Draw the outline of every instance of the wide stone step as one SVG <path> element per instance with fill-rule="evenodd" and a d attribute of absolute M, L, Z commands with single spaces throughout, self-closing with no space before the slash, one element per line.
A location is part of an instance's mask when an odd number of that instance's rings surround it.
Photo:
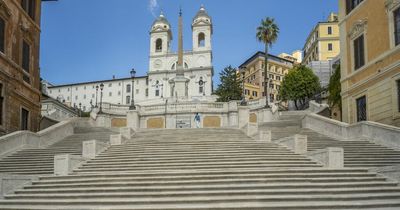
<path fill-rule="evenodd" d="M 88 183 L 122 181 L 151 181 L 158 180 L 156 181 L 185 180 L 202 180 L 229 179 L 239 179 L 248 178 L 246 179 L 254 178 L 259 179 L 263 178 L 268 179 L 287 178 L 285 179 L 294 178 L 301 179 L 299 178 L 308 179 L 312 178 L 319 179 L 331 179 L 332 177 L 342 179 L 349 178 L 353 179 L 360 178 L 376 178 L 376 175 L 371 173 L 370 174 L 366 173 L 343 174 L 339 173 L 325 174 L 284 174 L 255 174 L 238 174 L 230 175 L 226 174 L 198 175 L 176 175 L 172 176 L 168 175 L 160 176 L 128 176 L 130 175 L 124 176 L 90 176 L 92 177 L 85 176 L 81 176 L 73 178 L 66 178 L 60 177 L 56 179 L 51 179 L 41 178 L 40 181 L 34 181 L 33 184 L 39 184 L 43 185 L 48 184 L 80 183 Z"/>
<path fill-rule="evenodd" d="M 367 201 L 360 202 L 346 201 L 337 202 L 337 201 L 324 201 L 319 202 L 311 201 L 306 201 L 299 203 L 298 201 L 276 202 L 264 202 L 260 200 L 251 202 L 239 201 L 217 202 L 219 203 L 210 202 L 198 203 L 182 204 L 178 206 L 175 204 L 159 204 L 135 205 L 135 209 L 146 210 L 170 210 L 179 208 L 180 210 L 207 209 L 217 209 L 221 210 L 234 209 L 264 210 L 275 209 L 295 209 L 299 210 L 320 209 L 376 209 L 397 210 L 400 205 L 399 201 L 391 199 L 390 200 L 384 199 Z M 57 203 L 52 203 L 50 208 L 47 202 L 29 204 L 29 201 L 25 203 L 20 203 L 17 201 L 12 202 L 8 201 L 8 203 L 0 203 L 0 209 L 16 209 L 20 210 L 29 207 L 29 209 L 35 210 L 36 209 L 59 209 L 70 210 L 94 208 L 99 210 L 110 209 L 132 209 L 132 206 L 128 203 L 119 202 L 118 204 L 113 203 L 111 204 L 101 203 L 97 205 L 89 204 L 77 204 L 73 203 L 65 204 L 65 202 Z"/>
<path fill-rule="evenodd" d="M 220 195 L 306 195 L 321 195 L 326 194 L 331 195 L 340 194 L 338 195 L 349 194 L 354 194 L 358 193 L 367 194 L 396 193 L 400 193 L 400 189 L 397 187 L 387 187 L 381 188 L 372 187 L 368 188 L 354 188 L 332 189 L 276 189 L 272 190 L 268 189 L 248 189 L 226 190 L 189 190 L 191 191 L 183 190 L 169 190 L 158 192 L 105 192 L 99 191 L 87 193 L 83 191 L 75 191 L 74 193 L 61 191 L 57 193 L 48 193 L 40 191 L 24 190 L 26 191 L 17 191 L 16 194 L 10 195 L 6 195 L 6 199 L 19 199 L 42 198 L 55 199 L 66 198 L 90 198 L 113 197 L 121 198 L 128 197 L 160 197 L 167 196 L 171 197 L 192 196 L 198 196 L 205 195 L 209 196 Z"/>
<path fill-rule="evenodd" d="M 54 187 L 48 186 L 24 186 L 24 192 L 33 192 L 37 191 L 48 192 L 53 192 L 53 193 L 62 191 L 65 192 L 78 190 L 87 192 L 94 191 L 115 191 L 124 192 L 128 191 L 133 192 L 137 192 L 171 190 L 202 190 L 217 189 L 221 190 L 246 189 L 308 189 L 325 189 L 332 188 L 336 189 L 343 188 L 355 188 L 362 187 L 360 188 L 371 187 L 393 187 L 397 186 L 397 182 L 384 181 L 358 182 L 350 182 L 328 183 L 324 182 L 320 183 L 296 182 L 277 183 L 257 182 L 218 182 L 217 183 L 209 182 L 209 184 L 204 183 L 198 184 L 200 183 L 186 184 L 180 185 L 176 183 L 168 184 L 155 184 L 157 185 L 136 183 L 134 184 L 128 183 L 124 185 L 124 182 L 119 185 L 115 184 L 111 185 L 106 185 L 104 182 L 103 185 L 93 185 L 87 186 L 81 185 L 59 187 L 63 185 L 55 185 Z"/>
<path fill-rule="evenodd" d="M 152 166 L 124 165 L 112 167 L 93 167 L 93 168 L 86 166 L 76 169 L 75 172 L 88 171 L 95 171 L 99 172 L 104 171 L 121 171 L 144 170 L 171 170 L 194 169 L 203 169 L 203 170 L 219 168 L 234 169 L 242 169 L 259 167 L 280 168 L 287 168 L 294 167 L 292 168 L 309 167 L 323 167 L 312 162 L 307 162 L 305 163 L 282 163 L 278 164 L 274 163 L 266 163 L 244 164 L 226 164 L 192 165 L 167 165 L 169 166 L 164 165 L 156 166 L 157 165 Z"/>
<path fill-rule="evenodd" d="M 220 161 L 202 161 L 180 162 L 162 162 L 164 163 L 150 162 L 139 161 L 133 162 L 125 162 L 117 164 L 113 163 L 110 164 L 102 162 L 100 163 L 92 162 L 83 164 L 82 168 L 83 167 L 88 169 L 89 168 L 105 167 L 109 168 L 132 167 L 164 167 L 169 166 L 173 167 L 178 166 L 182 166 L 184 167 L 189 166 L 193 167 L 198 166 L 217 166 L 222 165 L 220 166 L 233 165 L 241 165 L 245 164 L 248 165 L 271 164 L 317 164 L 308 160 L 291 160 L 287 161 L 283 160 L 254 160 L 250 161 L 242 160 L 230 161 L 222 160 Z"/>
<path fill-rule="evenodd" d="M 94 187 L 96 186 L 101 187 L 114 186 L 112 187 L 125 186 L 172 186 L 179 185 L 183 186 L 196 185 L 231 184 L 246 183 L 246 184 L 257 183 L 282 183 L 286 184 L 291 183 L 334 183 L 373 182 L 384 181 L 387 179 L 380 177 L 349 177 L 327 178 L 256 178 L 252 177 L 250 178 L 231 178 L 229 179 L 223 178 L 187 180 L 156 180 L 148 181 L 142 180 L 138 181 L 126 180 L 116 180 L 100 181 L 84 183 L 47 183 L 37 182 L 33 184 L 35 185 L 25 187 L 25 189 L 47 189 L 52 188 L 73 187 L 77 188 L 90 187 Z"/>

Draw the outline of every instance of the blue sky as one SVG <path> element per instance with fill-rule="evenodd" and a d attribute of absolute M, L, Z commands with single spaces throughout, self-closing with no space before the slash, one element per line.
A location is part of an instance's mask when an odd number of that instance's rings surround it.
<path fill-rule="evenodd" d="M 280 28 L 280 34 L 277 42 L 271 50 L 272 55 L 301 49 L 309 33 L 318 21 L 324 21 L 331 11 L 337 12 L 338 0 L 112 0 L 61 0 L 57 2 L 44 2 L 42 6 L 41 41 L 41 53 L 40 57 L 41 77 L 54 84 L 62 84 L 98 80 L 111 79 L 114 74 L 117 78 L 129 76 L 130 69 L 134 67 L 140 76 L 146 75 L 148 67 L 149 43 L 149 30 L 152 23 L 162 10 L 172 26 L 174 39 L 172 45 L 172 50 L 177 51 L 177 26 L 179 6 L 183 8 L 184 28 L 184 50 L 191 50 L 191 21 L 202 3 L 213 20 L 214 33 L 212 40 L 213 47 L 214 83 L 219 84 L 219 72 L 227 65 L 238 66 L 257 51 L 263 50 L 264 46 L 255 39 L 256 29 L 262 18 L 269 16 L 275 19 Z"/>

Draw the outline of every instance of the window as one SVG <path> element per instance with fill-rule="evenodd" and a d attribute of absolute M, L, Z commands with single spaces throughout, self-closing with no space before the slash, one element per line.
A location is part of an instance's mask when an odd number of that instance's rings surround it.
<path fill-rule="evenodd" d="M 203 33 L 199 33 L 198 36 L 198 47 L 205 47 L 205 34 Z"/>
<path fill-rule="evenodd" d="M 139 94 L 139 89 L 136 89 L 136 94 Z"/>
<path fill-rule="evenodd" d="M 398 112 L 400 112 L 400 79 L 396 81 L 397 91 L 397 96 L 398 108 Z"/>
<path fill-rule="evenodd" d="M 29 129 L 28 125 L 29 119 L 29 111 L 23 108 L 21 108 L 21 117 L 20 126 L 21 130 L 27 130 Z"/>
<path fill-rule="evenodd" d="M 96 97 L 95 96 L 95 94 L 92 94 L 92 98 Z"/>
<path fill-rule="evenodd" d="M 130 104 L 130 96 L 126 96 L 126 104 Z"/>
<path fill-rule="evenodd" d="M 118 91 L 118 96 L 122 95 L 121 94 L 121 91 Z"/>
<path fill-rule="evenodd" d="M 161 40 L 160 38 L 156 40 L 156 47 L 155 51 L 157 52 L 161 52 L 162 50 L 162 38 Z"/>
<path fill-rule="evenodd" d="M 78 91 L 78 87 L 74 88 L 77 90 L 75 91 Z"/>
<path fill-rule="evenodd" d="M 0 19 L 0 51 L 4 53 L 5 53 L 5 28 L 6 24 L 4 20 L 1 17 Z"/>
<path fill-rule="evenodd" d="M 75 100 L 78 100 L 78 96 L 75 96 Z"/>
<path fill-rule="evenodd" d="M 129 93 L 131 92 L 131 85 L 129 83 L 126 87 L 126 92 Z"/>
<path fill-rule="evenodd" d="M 4 113 L 3 111 L 4 103 L 3 88 L 3 84 L 0 83 L 0 125 L 4 124 L 3 123 L 3 117 Z"/>
<path fill-rule="evenodd" d="M 110 83 L 109 82 L 108 87 L 112 87 L 112 83 Z"/>
<path fill-rule="evenodd" d="M 357 38 L 353 41 L 354 49 L 354 64 L 355 70 L 359 69 L 361 67 L 365 64 L 364 45 L 364 35 L 361 35 L 361 36 Z"/>
<path fill-rule="evenodd" d="M 252 92 L 252 96 L 257 97 L 257 93 L 258 92 L 254 91 Z"/>
<path fill-rule="evenodd" d="M 86 86 L 84 86 L 84 90 L 86 90 Z"/>
<path fill-rule="evenodd" d="M 148 97 L 148 88 L 146 88 L 145 92 L 145 96 Z"/>
<path fill-rule="evenodd" d="M 273 95 L 275 94 L 270 94 L 270 101 L 274 101 L 275 96 Z"/>
<path fill-rule="evenodd" d="M 68 93 L 70 90 L 70 88 L 67 88 Z"/>
<path fill-rule="evenodd" d="M 148 78 L 146 78 L 146 85 L 148 85 Z"/>
<path fill-rule="evenodd" d="M 199 86 L 199 93 L 203 93 L 203 86 Z"/>
<path fill-rule="evenodd" d="M 155 96 L 159 96 L 159 89 L 156 89 L 155 92 Z"/>
<path fill-rule="evenodd" d="M 21 5 L 24 11 L 34 20 L 35 20 L 36 1 L 37 0 L 21 0 Z"/>
<path fill-rule="evenodd" d="M 395 44 L 396 46 L 400 44 L 400 8 L 396 9 L 393 13 L 394 21 L 394 32 Z"/>
<path fill-rule="evenodd" d="M 83 99 L 86 99 L 86 93 L 83 97 Z"/>
<path fill-rule="evenodd" d="M 346 10 L 347 14 L 348 14 L 360 4 L 363 0 L 346 0 Z"/>
<path fill-rule="evenodd" d="M 59 94 L 61 91 L 61 89 L 58 89 Z"/>
<path fill-rule="evenodd" d="M 361 98 L 356 99 L 357 113 L 357 122 L 364 121 L 368 120 L 367 119 L 366 101 L 366 96 L 359 97 Z"/>
<path fill-rule="evenodd" d="M 333 46 L 332 43 L 328 43 L 328 51 L 332 51 L 333 50 Z"/>
<path fill-rule="evenodd" d="M 274 88 L 274 84 L 269 84 L 269 86 L 272 90 Z"/>
<path fill-rule="evenodd" d="M 327 31 L 328 29 L 328 34 L 331 35 L 332 35 L 332 27 L 330 26 L 329 25 Z"/>
<path fill-rule="evenodd" d="M 119 81 L 118 86 L 121 86 L 121 82 L 120 83 Z"/>
<path fill-rule="evenodd" d="M 276 80 L 281 81 L 281 77 L 280 76 L 276 76 Z"/>
<path fill-rule="evenodd" d="M 112 96 L 112 92 L 109 92 L 109 96 L 111 97 Z"/>
<path fill-rule="evenodd" d="M 25 71 L 29 73 L 30 69 L 30 45 L 24 40 L 23 39 L 22 50 L 22 67 Z"/>
<path fill-rule="evenodd" d="M 67 98 L 68 102 L 70 99 L 68 95 Z"/>

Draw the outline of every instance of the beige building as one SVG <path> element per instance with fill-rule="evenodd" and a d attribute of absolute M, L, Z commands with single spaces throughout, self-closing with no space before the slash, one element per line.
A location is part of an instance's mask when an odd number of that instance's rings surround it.
<path fill-rule="evenodd" d="M 277 56 L 283 58 L 284 58 L 288 60 L 293 61 L 295 63 L 302 63 L 303 59 L 303 55 L 301 50 L 297 50 L 293 52 L 291 53 L 293 54 L 282 53 Z"/>
<path fill-rule="evenodd" d="M 25 130 L 38 131 L 40 118 L 40 99 L 41 95 L 40 88 L 39 62 L 40 26 L 41 0 L 1 0 L 0 3 L 0 97 L 0 135 L 20 130 Z"/>
<path fill-rule="evenodd" d="M 339 55 L 340 51 L 339 30 L 338 22 L 338 18 L 337 14 L 331 13 L 328 18 L 326 22 L 319 22 L 313 29 L 309 35 L 303 48 L 304 57 L 303 60 L 303 64 L 307 65 L 313 61 L 324 61 L 331 60 Z"/>
<path fill-rule="evenodd" d="M 265 52 L 257 52 L 243 63 L 239 67 L 242 73 L 244 72 L 245 90 L 244 89 L 246 99 L 258 99 L 265 96 L 264 89 L 264 60 Z M 278 95 L 280 87 L 284 77 L 293 66 L 293 61 L 283 58 L 269 54 L 268 59 L 269 66 L 268 73 L 268 77 L 270 80 L 268 92 L 270 95 L 270 100 L 271 102 L 280 100 Z"/>
<path fill-rule="evenodd" d="M 340 7 L 340 26 L 342 55 L 341 64 L 343 117 L 343 121 L 350 123 L 367 120 L 391 125 L 400 126 L 400 1 L 396 0 L 340 0 L 339 9 Z"/>

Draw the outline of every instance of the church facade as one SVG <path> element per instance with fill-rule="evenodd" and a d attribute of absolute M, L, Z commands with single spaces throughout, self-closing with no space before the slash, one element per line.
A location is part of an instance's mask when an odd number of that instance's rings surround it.
<path fill-rule="evenodd" d="M 90 111 L 93 106 L 100 103 L 101 93 L 102 91 L 102 101 L 108 103 L 129 105 L 131 102 L 132 91 L 133 91 L 135 104 L 144 104 L 161 102 L 168 98 L 178 100 L 198 100 L 200 101 L 209 99 L 213 90 L 213 84 L 212 79 L 213 75 L 212 52 L 212 47 L 211 43 L 213 26 L 211 18 L 202 6 L 193 19 L 191 24 L 192 32 L 192 50 L 188 51 L 183 51 L 182 40 L 182 17 L 180 16 L 178 40 L 179 44 L 178 52 L 172 52 L 170 47 L 173 39 L 170 23 L 163 13 L 153 22 L 150 32 L 150 44 L 149 67 L 147 76 L 135 77 L 133 84 L 131 78 L 125 78 L 60 85 L 46 85 L 48 89 L 47 93 L 52 97 L 71 106 L 75 106 L 85 111 Z M 178 88 L 177 80 L 183 82 L 182 88 Z M 101 84 L 104 84 L 103 90 L 99 89 Z"/>

